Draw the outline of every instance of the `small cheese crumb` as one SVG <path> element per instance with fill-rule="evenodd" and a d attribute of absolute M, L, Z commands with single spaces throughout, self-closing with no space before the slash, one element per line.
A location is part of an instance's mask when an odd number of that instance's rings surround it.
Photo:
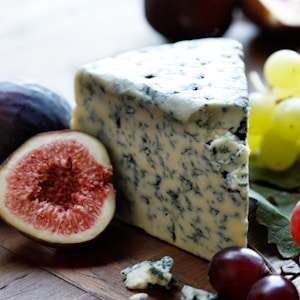
<path fill-rule="evenodd" d="M 157 285 L 167 287 L 171 281 L 172 277 L 171 271 L 174 262 L 172 258 L 168 256 L 164 256 L 161 260 L 155 261 L 154 262 L 150 261 L 146 261 L 138 263 L 121 271 L 121 273 L 125 278 L 125 284 L 128 289 L 144 289 L 151 285 Z"/>
<path fill-rule="evenodd" d="M 182 289 L 183 297 L 182 295 L 181 300 L 215 300 L 217 299 L 217 295 L 206 291 L 201 289 L 197 289 L 187 285 L 184 285 Z"/>
<path fill-rule="evenodd" d="M 132 295 L 132 296 L 127 299 L 129 300 L 147 300 L 148 298 L 148 294 L 144 293 L 137 293 L 139 294 Z"/>

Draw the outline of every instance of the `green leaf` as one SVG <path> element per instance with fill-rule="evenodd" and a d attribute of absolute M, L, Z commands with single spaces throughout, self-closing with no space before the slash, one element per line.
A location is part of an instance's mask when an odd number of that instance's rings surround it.
<path fill-rule="evenodd" d="M 290 215 L 300 196 L 299 194 L 292 194 L 267 187 L 252 184 L 249 197 L 255 200 L 257 204 L 256 217 L 258 222 L 268 228 L 268 242 L 276 244 L 277 249 L 283 258 L 289 258 L 291 257 L 300 251 L 293 239 L 290 232 Z M 271 200 L 271 202 L 267 200 Z"/>
<path fill-rule="evenodd" d="M 300 194 L 298 193 L 293 193 L 275 189 L 269 187 L 256 184 L 251 184 L 251 188 L 261 195 L 271 204 L 277 208 L 279 212 L 280 212 L 288 218 L 290 218 L 292 212 L 297 202 L 300 201 Z"/>
<path fill-rule="evenodd" d="M 250 181 L 253 182 L 260 182 L 271 185 L 275 187 L 289 191 L 294 190 L 300 187 L 300 160 L 292 167 L 285 171 L 277 172 L 272 171 L 264 167 L 256 155 L 250 157 L 249 165 Z"/>

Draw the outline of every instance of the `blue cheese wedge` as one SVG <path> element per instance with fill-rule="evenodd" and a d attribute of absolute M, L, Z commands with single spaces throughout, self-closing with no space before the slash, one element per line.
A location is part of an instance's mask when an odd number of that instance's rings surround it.
<path fill-rule="evenodd" d="M 248 163 L 249 149 L 247 145 L 248 105 L 246 79 L 241 45 L 237 41 L 223 38 L 209 38 L 162 45 L 125 53 L 86 65 L 79 70 L 75 80 L 75 91 L 76 105 L 73 112 L 72 128 L 86 132 L 99 138 L 109 151 L 115 172 L 115 185 L 118 192 L 117 216 L 124 221 L 144 229 L 147 233 L 203 258 L 210 259 L 217 251 L 230 246 L 246 246 L 248 225 L 247 219 L 248 207 Z"/>
<path fill-rule="evenodd" d="M 195 288 L 188 285 L 184 285 L 182 289 L 182 293 L 183 295 L 181 298 L 181 300 L 217 300 L 217 294 L 215 293 L 211 293 L 204 290 Z"/>
<path fill-rule="evenodd" d="M 168 288 L 170 283 L 172 279 L 172 275 L 171 270 L 173 266 L 174 262 L 172 258 L 168 256 L 164 256 L 161 260 L 155 261 L 145 261 L 138 263 L 123 270 L 121 272 L 125 279 L 125 286 L 129 289 L 145 289 L 151 286 L 157 285 L 163 287 Z"/>

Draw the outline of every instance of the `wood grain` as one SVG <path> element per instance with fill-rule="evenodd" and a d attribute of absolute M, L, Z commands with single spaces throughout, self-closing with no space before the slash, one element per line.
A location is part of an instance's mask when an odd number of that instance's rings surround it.
<path fill-rule="evenodd" d="M 52 291 L 54 299 L 63 293 L 69 293 L 82 292 L 81 296 L 90 295 L 99 299 L 116 300 L 126 299 L 137 291 L 130 291 L 126 289 L 120 271 L 128 266 L 144 260 L 156 260 L 165 255 L 169 255 L 174 258 L 175 263 L 172 271 L 175 281 L 171 290 L 147 289 L 151 299 L 180 299 L 182 286 L 186 284 L 213 291 L 207 279 L 207 272 L 208 262 L 164 242 L 147 235 L 143 231 L 120 222 L 116 220 L 99 241 L 83 248 L 68 250 L 50 248 L 36 243 L 28 239 L 4 223 L 0 223 L 1 264 L 0 269 L 8 269 L 9 278 L 14 282 L 20 279 L 24 280 L 21 290 L 27 292 L 26 287 L 36 284 L 41 281 L 38 289 L 40 293 L 47 294 L 52 281 L 60 279 L 58 288 Z M 252 212 L 250 221 L 249 244 L 261 252 L 272 265 L 276 271 L 280 271 L 280 267 L 284 266 L 289 270 L 298 270 L 296 264 L 290 260 L 283 261 L 279 256 L 275 247 L 267 243 L 265 228 L 257 224 Z M 6 275 L 1 274 L 2 289 L 0 289 L 0 300 L 3 292 L 11 291 L 6 286 Z M 66 299 L 76 299 L 70 294 L 66 295 Z M 32 274 L 27 279 L 26 273 Z M 44 280 L 50 284 L 43 285 Z M 73 290 L 76 286 L 80 291 Z M 300 286 L 300 280 L 295 283 Z M 11 292 L 16 292 L 13 288 Z"/>
<path fill-rule="evenodd" d="M 160 44 L 166 41 L 148 25 L 144 17 L 142 0 L 55 0 L 49 1 L 27 0 L 0 0 L 1 21 L 0 32 L 0 79 L 23 78 L 31 78 L 57 90 L 67 97 L 74 105 L 73 79 L 78 68 L 85 63 L 122 52 L 146 46 Z M 201 259 L 154 238 L 140 230 L 116 221 L 112 225 L 98 242 L 81 249 L 69 250 L 58 250 L 35 243 L 20 234 L 12 228 L 0 221 L 0 299 L 89 299 L 120 300 L 126 299 L 135 292 L 126 289 L 120 272 L 123 268 L 143 260 L 156 260 L 165 255 L 173 256 L 175 263 L 172 272 L 176 281 L 172 289 L 167 291 L 153 288 L 147 291 L 152 299 L 180 299 L 182 285 L 187 284 L 212 291 L 207 278 L 207 261 Z M 254 69 L 260 71 L 262 63 L 268 54 L 282 46 L 300 50 L 300 41 L 281 42 L 268 40 L 258 34 L 257 27 L 238 16 L 235 22 L 229 29 L 225 36 L 239 40 L 244 46 L 247 71 Z M 288 267 L 295 268 L 294 262 L 281 260 L 274 246 L 267 244 L 265 229 L 257 224 L 252 217 L 249 235 L 250 245 L 260 250 L 278 271 L 282 264 Z"/>
<path fill-rule="evenodd" d="M 173 257 L 175 262 L 174 267 L 172 272 L 176 280 L 172 289 L 168 291 L 156 289 L 146 291 L 156 299 L 161 299 L 166 296 L 169 299 L 180 299 L 181 289 L 184 284 L 189 284 L 193 286 L 200 286 L 205 289 L 212 290 L 207 279 L 207 261 L 201 259 L 147 235 L 142 231 L 122 223 L 115 221 L 102 238 L 97 242 L 84 248 L 69 250 L 58 250 L 40 245 L 28 239 L 4 223 L 0 223 L 0 243 L 2 247 L 17 257 L 21 257 L 27 261 L 32 265 L 37 266 L 46 272 L 55 276 L 55 278 L 60 278 L 64 281 L 79 288 L 89 294 L 101 299 L 126 299 L 133 293 L 127 290 L 123 282 L 123 278 L 120 274 L 121 270 L 137 262 L 145 260 L 155 260 L 159 259 L 165 255 L 169 255 Z M 12 273 L 18 272 L 17 268 L 13 267 Z M 0 291 L 0 295 L 4 290 Z"/>
<path fill-rule="evenodd" d="M 21 300 L 43 299 L 46 294 L 48 299 L 93 299 L 93 297 L 74 285 L 67 283 L 66 281 L 59 278 L 44 270 L 40 267 L 29 263 L 25 260 L 4 248 L 0 247 L 0 272 L 1 276 L 0 291 L 0 299 L 23 299 Z"/>

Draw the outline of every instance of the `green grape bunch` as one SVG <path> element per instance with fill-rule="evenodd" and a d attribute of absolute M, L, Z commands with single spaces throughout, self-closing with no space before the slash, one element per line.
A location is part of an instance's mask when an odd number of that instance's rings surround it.
<path fill-rule="evenodd" d="M 251 151 L 251 155 L 258 155 L 264 166 L 273 171 L 283 171 L 288 169 L 295 164 L 299 157 L 300 151 L 300 54 L 295 51 L 287 49 L 282 49 L 271 54 L 264 63 L 263 68 L 263 75 L 267 84 L 263 83 L 257 72 L 250 72 L 249 77 L 255 90 L 249 93 L 250 116 L 249 123 L 248 143 Z"/>

